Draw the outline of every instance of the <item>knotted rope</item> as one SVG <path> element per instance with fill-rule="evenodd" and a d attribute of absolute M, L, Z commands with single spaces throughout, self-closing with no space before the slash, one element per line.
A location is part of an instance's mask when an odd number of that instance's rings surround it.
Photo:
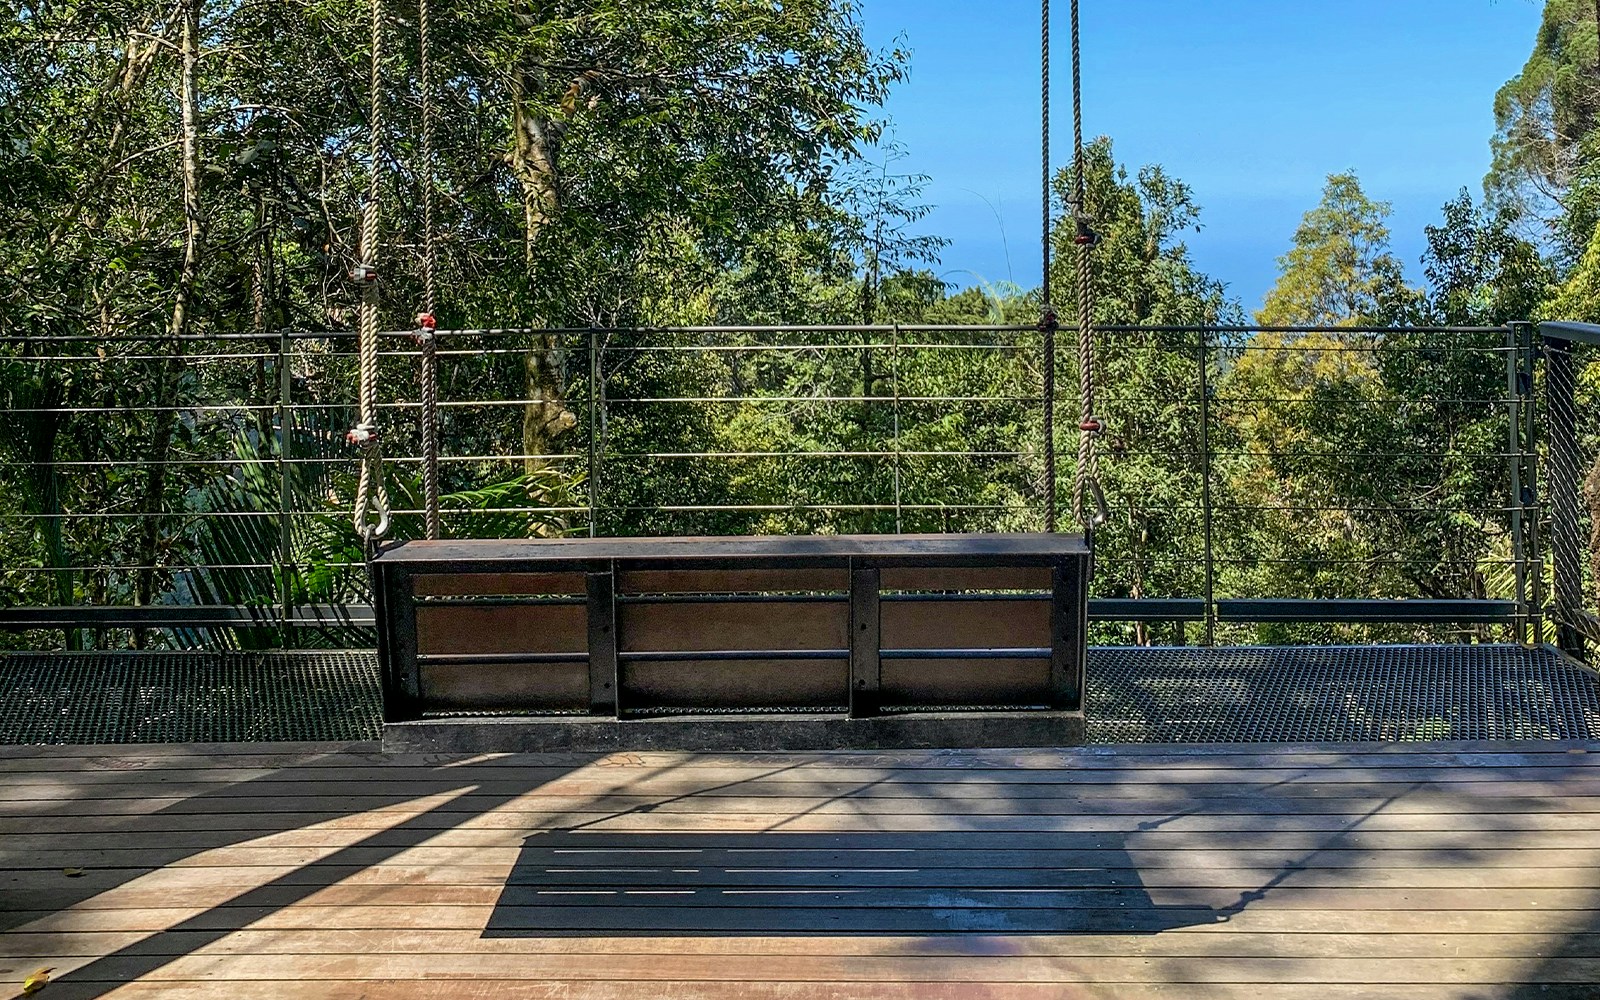
<path fill-rule="evenodd" d="M 1077 344 L 1080 399 L 1080 435 L 1073 496 L 1074 516 L 1080 525 L 1091 530 L 1103 524 L 1107 515 L 1105 499 L 1098 480 L 1097 440 L 1104 431 L 1104 423 L 1095 413 L 1095 347 L 1094 343 L 1092 251 L 1100 240 L 1091 228 L 1087 204 L 1086 160 L 1083 126 L 1079 0 L 1071 0 L 1071 30 L 1073 87 L 1075 202 L 1074 206 L 1078 288 L 1077 300 L 1078 326 Z"/>
<path fill-rule="evenodd" d="M 441 538 L 441 519 L 439 506 L 438 371 L 435 309 L 437 254 L 435 242 L 435 167 L 433 153 L 433 117 L 430 18 L 430 0 L 419 0 L 419 64 L 420 68 L 423 237 L 422 269 L 423 283 L 423 305 L 417 319 L 417 339 L 421 349 L 420 393 L 421 397 L 420 433 L 422 437 L 424 513 L 426 538 L 433 540 Z"/>
<path fill-rule="evenodd" d="M 390 501 L 383 478 L 382 440 L 377 411 L 379 294 L 377 264 L 379 253 L 379 213 L 381 190 L 382 120 L 382 68 L 383 28 L 381 0 L 371 0 L 370 172 L 368 193 L 363 208 L 359 251 L 361 261 L 352 277 L 361 285 L 359 316 L 359 378 L 358 423 L 347 435 L 347 440 L 359 450 L 361 464 L 353 517 L 355 529 L 369 548 L 388 533 L 390 525 Z"/>

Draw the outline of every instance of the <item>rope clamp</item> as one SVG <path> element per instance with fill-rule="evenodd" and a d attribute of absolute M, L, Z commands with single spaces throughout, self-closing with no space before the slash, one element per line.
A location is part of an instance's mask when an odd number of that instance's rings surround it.
<path fill-rule="evenodd" d="M 1105 428 L 1104 421 L 1098 417 L 1092 417 L 1080 423 L 1080 431 L 1093 437 L 1099 437 L 1103 435 Z"/>
<path fill-rule="evenodd" d="M 347 432 L 346 439 L 348 444 L 369 453 L 375 450 L 381 441 L 381 433 L 375 425 L 368 423 L 358 425 Z"/>
<path fill-rule="evenodd" d="M 431 312 L 421 312 L 416 317 L 416 325 L 412 335 L 413 340 L 420 345 L 426 345 L 434 340 L 437 327 L 437 320 Z"/>
<path fill-rule="evenodd" d="M 1038 330 L 1042 333 L 1054 332 L 1059 330 L 1059 324 L 1057 315 L 1054 309 L 1050 307 L 1046 307 L 1038 324 Z"/>
<path fill-rule="evenodd" d="M 355 266 L 350 275 L 350 280 L 357 284 L 369 284 L 376 283 L 378 279 L 378 273 L 376 267 L 364 264 Z"/>
<path fill-rule="evenodd" d="M 1086 221 L 1080 218 L 1075 221 L 1076 231 L 1074 243 L 1080 247 L 1093 248 L 1099 246 L 1104 238 L 1090 227 Z"/>

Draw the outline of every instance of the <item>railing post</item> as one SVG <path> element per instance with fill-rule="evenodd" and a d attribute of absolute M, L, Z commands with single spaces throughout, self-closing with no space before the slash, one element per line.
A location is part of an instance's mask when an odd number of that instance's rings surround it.
<path fill-rule="evenodd" d="M 291 621 L 293 617 L 293 601 L 292 470 L 289 462 L 293 440 L 292 379 L 291 359 L 293 347 L 289 329 L 279 330 L 277 360 L 279 382 L 278 389 L 278 411 L 279 439 L 277 448 L 279 544 L 278 563 L 279 600 L 283 616 L 283 641 L 288 649 L 296 646 L 295 628 Z"/>
<path fill-rule="evenodd" d="M 597 511 L 600 483 L 600 477 L 598 437 L 600 433 L 598 398 L 600 391 L 600 376 L 602 367 L 600 356 L 601 333 L 598 329 L 591 327 L 588 334 L 589 344 L 588 445 L 588 533 L 591 538 L 597 536 Z"/>
<path fill-rule="evenodd" d="M 1583 540 L 1581 535 L 1580 474 L 1576 411 L 1576 382 L 1571 342 L 1552 338 L 1544 340 L 1546 406 L 1549 442 L 1549 494 L 1551 502 L 1551 543 L 1553 563 L 1554 611 L 1557 627 L 1557 642 L 1562 650 L 1581 659 L 1586 651 L 1582 632 L 1576 626 L 1584 605 L 1583 582 Z"/>
<path fill-rule="evenodd" d="M 1524 480 L 1521 500 L 1524 511 L 1529 513 L 1527 531 L 1527 560 L 1531 614 L 1532 642 L 1537 645 L 1544 642 L 1544 615 L 1545 611 L 1542 506 L 1539 485 L 1539 443 L 1536 380 L 1539 352 L 1537 333 L 1534 324 L 1523 322 L 1518 324 L 1522 342 L 1523 374 L 1521 383 L 1524 421 L 1523 434 Z"/>
<path fill-rule="evenodd" d="M 891 352 L 891 379 L 893 398 L 893 425 L 895 530 L 896 534 L 903 533 L 902 464 L 901 421 L 901 392 L 899 374 L 901 328 L 897 321 L 893 326 Z"/>
<path fill-rule="evenodd" d="M 1517 609 L 1514 626 L 1517 642 L 1526 643 L 1529 639 L 1528 629 L 1530 622 L 1526 566 L 1527 546 L 1524 499 L 1522 351 L 1520 331 L 1516 325 L 1507 325 L 1506 329 L 1508 434 L 1508 464 L 1510 483 L 1510 519 L 1514 584 L 1514 597 Z"/>
<path fill-rule="evenodd" d="M 1205 609 L 1203 645 L 1212 646 L 1215 642 L 1216 610 L 1212 488 L 1211 405 L 1209 370 L 1210 345 L 1206 330 L 1198 330 L 1198 345 L 1200 413 L 1201 505 L 1203 541 L 1204 591 L 1203 596 Z"/>

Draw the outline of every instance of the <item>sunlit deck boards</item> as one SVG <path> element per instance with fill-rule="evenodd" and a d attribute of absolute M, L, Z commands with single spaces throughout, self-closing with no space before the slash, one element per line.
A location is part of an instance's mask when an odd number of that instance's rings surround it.
<path fill-rule="evenodd" d="M 1600 744 L 1527 743 L 1260 747 L 1103 747 L 1064 751 L 739 756 L 623 754 L 610 757 L 386 758 L 360 746 L 8 748 L 0 759 L 0 997 L 19 993 L 22 977 L 42 965 L 57 970 L 42 997 L 313 998 L 891 998 L 901 1000 L 1158 996 L 1262 999 L 1591 997 L 1600 976 Z"/>

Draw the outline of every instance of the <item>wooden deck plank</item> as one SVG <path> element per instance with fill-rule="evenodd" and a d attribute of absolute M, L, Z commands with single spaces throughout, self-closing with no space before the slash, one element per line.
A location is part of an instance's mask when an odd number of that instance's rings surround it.
<path fill-rule="evenodd" d="M 582 770 L 586 774 L 607 773 L 607 765 L 545 766 L 499 769 L 466 764 L 429 767 L 371 764 L 363 766 L 296 768 L 265 766 L 244 768 L 200 767 L 154 771 L 100 770 L 73 772 L 69 779 L 60 772 L 17 772 L 7 776 L 7 786 L 18 791 L 60 788 L 68 779 L 74 788 L 106 784 L 104 795 L 135 794 L 164 786 L 211 788 L 248 783 L 255 785 L 400 785 L 415 781 L 443 783 L 466 775 L 493 788 L 543 782 Z M 805 764 L 721 765 L 609 765 L 610 773 L 667 774 L 708 784 L 762 780 L 775 783 L 827 780 L 862 783 L 913 779 L 923 784 L 1169 785 L 1173 779 L 1172 768 L 1010 768 L 986 762 L 983 768 L 919 768 L 907 766 L 809 766 Z M 1379 768 L 1324 765 L 1257 767 L 1187 767 L 1180 774 L 1187 784 L 1238 784 L 1244 776 L 1258 784 L 1350 784 L 1416 782 L 1435 784 L 1469 784 L 1524 779 L 1528 770 L 1514 764 L 1472 766 L 1446 765 Z M 1538 768 L 1534 780 L 1545 782 L 1600 781 L 1600 765 L 1571 764 Z"/>
<path fill-rule="evenodd" d="M 1484 745 L 1113 748 L 1061 751 L 790 755 L 580 754 L 381 757 L 368 745 L 0 751 L 0 983 L 15 984 L 38 964 L 58 966 L 47 997 L 418 997 L 705 998 L 918 1000 L 1149 997 L 1339 1000 L 1358 996 L 1522 1000 L 1516 984 L 1537 984 L 1546 1000 L 1584 995 L 1600 977 L 1600 755 L 1586 745 Z"/>
<path fill-rule="evenodd" d="M 307 981 L 294 979 L 277 981 L 169 982 L 121 984 L 108 993 L 100 985 L 66 983 L 52 991 L 51 1000 L 84 1000 L 105 996 L 120 1000 L 156 997 L 166 1000 L 277 1000 L 291 996 L 301 1000 L 433 1000 L 445 994 L 454 1000 L 767 1000 L 925 1000 L 1125 1000 L 1130 997 L 1187 1000 L 1401 1000 L 1471 1000 L 1514 995 L 1508 986 L 1487 991 L 1481 984 L 1384 985 L 1376 992 L 1371 984 L 1138 984 L 1132 988 L 1126 985 L 1074 984 L 1069 991 L 1059 984 L 841 983 L 821 994 L 816 983 L 744 983 L 673 981 L 627 983 L 472 979 L 451 981 L 443 988 L 438 980 Z M 1569 984 L 1545 984 L 1526 996 L 1547 1000 L 1593 1000 L 1592 986 Z"/>
<path fill-rule="evenodd" d="M 1387 809 L 1383 800 L 1360 800 L 1368 809 L 1354 809 L 1343 799 L 1334 808 L 1248 811 L 1246 799 L 1215 804 L 1173 803 L 1170 809 L 1135 808 L 1105 809 L 1098 803 L 1044 799 L 1008 804 L 985 802 L 926 804 L 913 799 L 853 800 L 806 799 L 795 805 L 813 816 L 855 816 L 863 820 L 962 817 L 974 821 L 1001 818 L 1049 819 L 1051 831 L 1070 834 L 1119 832 L 1149 828 L 1175 832 L 1341 832 L 1358 821 L 1364 832 L 1435 832 L 1600 831 L 1600 800 L 1582 811 L 1558 811 L 1548 802 L 1540 809 L 1525 801 L 1490 813 L 1473 809 L 1470 803 L 1446 802 L 1435 808 Z M 383 811 L 337 816 L 331 803 L 327 812 L 165 813 L 118 816 L 49 813 L 0 818 L 0 832 L 9 847 L 38 846 L 26 838 L 46 838 L 72 847 L 117 846 L 96 842 L 97 837 L 138 838 L 199 832 L 267 835 L 289 828 L 316 827 L 320 832 L 387 829 Z M 576 798 L 565 808 L 559 802 L 547 808 L 500 808 L 486 814 L 440 812 L 419 817 L 410 828 L 446 831 L 521 831 L 599 821 L 641 808 L 642 802 L 599 803 L 587 809 Z M 655 816 L 719 816 L 734 824 L 753 823 L 761 830 L 787 825 L 793 812 L 777 812 L 771 800 L 728 800 L 713 807 L 693 802 L 668 802 L 648 811 Z"/>
<path fill-rule="evenodd" d="M 43 956 L 68 976 L 74 968 L 88 968 L 99 981 L 117 983 L 140 977 L 144 982 L 193 981 L 225 975 L 231 982 L 338 979 L 431 981 L 436 986 L 475 978 L 573 982 L 596 981 L 653 982 L 682 980 L 692 973 L 696 981 L 844 983 L 877 982 L 924 983 L 980 983 L 1393 984 L 1402 985 L 1475 984 L 1513 981 L 1528 965 L 1524 958 L 1325 958 L 1311 961 L 1298 957 L 1165 957 L 1155 962 L 1143 956 L 1044 957 L 892 955 L 888 956 L 660 955 L 557 956 L 542 954 L 474 954 L 469 962 L 441 962 L 435 955 L 200 955 L 169 957 L 155 970 L 146 956 L 122 956 L 87 962 L 82 958 Z M 1591 986 L 1600 980 L 1600 959 L 1563 958 L 1542 961 L 1543 982 Z"/>
<path fill-rule="evenodd" d="M 18 932 L 54 935 L 91 931 L 160 934 L 176 930 L 227 934 L 248 927 L 253 930 L 364 930 L 471 931 L 483 937 L 488 913 L 484 907 L 429 905 L 413 906 L 297 906 L 285 908 L 242 906 L 221 910 L 168 907 L 127 910 L 80 910 L 12 911 Z M 1482 937 L 1516 933 L 1579 935 L 1594 933 L 1592 911 L 1420 910 L 1388 910 L 1375 924 L 1373 914 L 1346 910 L 1246 909 L 1218 924 L 1213 910 L 1172 911 L 1162 915 L 1161 933 L 1268 932 L 1307 934 L 1342 933 L 1446 933 L 1464 935 L 1464 954 L 1474 954 Z M 929 941 L 949 934 L 929 934 L 903 913 L 892 910 L 829 911 L 797 908 L 773 913 L 761 930 L 751 929 L 748 912 L 729 914 L 729 940 L 763 939 L 778 934 L 835 940 L 903 935 Z M 1070 911 L 1032 911 L 1039 930 L 1018 927 L 961 932 L 954 937 L 1028 935 L 1149 933 L 1150 917 L 1124 910 L 1074 910 Z M 694 921 L 675 925 L 651 913 L 652 927 L 642 930 L 611 918 L 609 928 L 597 925 L 578 935 L 516 924 L 514 913 L 495 936 L 534 940 L 566 938 L 588 941 L 626 934 L 627 939 L 672 937 L 687 949 L 710 932 L 706 929 L 707 913 L 694 913 Z M 851 917 L 849 925 L 818 933 L 815 926 L 831 912 L 835 918 Z"/>
<path fill-rule="evenodd" d="M 1358 816 L 1314 830 L 1287 828 L 1237 818 L 1228 823 L 1176 826 L 1155 818 L 1148 829 L 1088 829 L 1075 817 L 1025 816 L 767 814 L 663 813 L 557 813 L 531 815 L 528 822 L 513 827 L 490 829 L 424 827 L 428 847 L 509 848 L 538 847 L 531 839 L 581 826 L 598 834 L 626 833 L 634 836 L 695 837 L 713 820 L 725 833 L 714 834 L 720 843 L 731 836 L 811 841 L 799 850 L 855 846 L 862 850 L 882 850 L 893 842 L 882 834 L 907 834 L 917 849 L 970 850 L 1066 847 L 1079 850 L 1212 850 L 1429 849 L 1435 850 L 1600 849 L 1600 829 L 1565 829 L 1535 822 L 1454 826 L 1444 821 L 1402 824 L 1400 829 L 1367 826 Z M 126 832 L 60 833 L 52 832 L 6 835 L 0 860 L 77 851 L 204 850 L 214 846 L 221 830 L 160 832 L 139 839 Z M 245 835 L 256 849 L 344 847 L 356 836 L 375 846 L 414 844 L 416 833 L 389 834 L 385 829 L 313 828 Z"/>
<path fill-rule="evenodd" d="M 125 949 L 144 956 L 182 956 L 201 951 L 211 955 L 293 955 L 390 954 L 439 956 L 445 963 L 476 954 L 606 956 L 610 955 L 877 956 L 913 953 L 923 956 L 957 958 L 988 955 L 1077 958 L 1112 957 L 1347 958 L 1446 958 L 1458 955 L 1466 942 L 1493 948 L 1500 958 L 1539 958 L 1557 951 L 1574 958 L 1600 958 L 1600 934 L 1510 933 L 1483 935 L 1440 933 L 1311 933 L 1240 931 L 1215 926 L 1156 935 L 906 936 L 846 937 L 787 936 L 722 938 L 640 937 L 539 938 L 485 937 L 473 930 L 242 929 L 220 937 L 205 931 L 175 931 L 154 935 L 140 930 L 45 933 L 19 932 L 0 940 L 0 959 L 40 960 L 48 952 L 57 959 L 92 958 Z"/>

